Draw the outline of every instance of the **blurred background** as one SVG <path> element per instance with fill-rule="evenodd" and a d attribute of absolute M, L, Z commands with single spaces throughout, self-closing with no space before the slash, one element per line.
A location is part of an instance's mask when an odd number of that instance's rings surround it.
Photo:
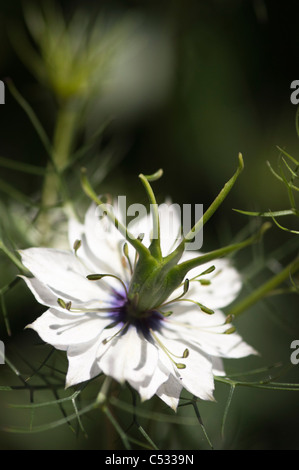
<path fill-rule="evenodd" d="M 66 172 L 66 185 L 81 215 L 89 203 L 80 189 L 80 166 L 86 167 L 99 193 L 127 194 L 129 201 L 145 203 L 147 198 L 137 177 L 139 173 L 150 174 L 160 168 L 164 170 L 163 179 L 155 183 L 156 196 L 161 203 L 169 195 L 174 202 L 209 205 L 236 169 L 238 152 L 244 155 L 245 169 L 230 195 L 205 228 L 203 251 L 215 249 L 252 232 L 259 226 L 260 220 L 233 212 L 233 208 L 249 211 L 281 210 L 291 208 L 286 189 L 270 172 L 266 162 L 276 169 L 279 156 L 278 145 L 298 160 L 298 138 L 295 125 L 296 107 L 290 101 L 290 83 L 299 78 L 297 58 L 299 45 L 298 23 L 299 6 L 297 1 L 230 0 L 116 1 L 60 1 L 60 15 L 44 18 L 38 12 L 43 2 L 6 2 L 0 0 L 0 80 L 10 79 L 37 116 L 50 141 L 57 139 L 57 117 L 62 109 L 76 113 L 70 145 L 73 157 Z M 6 84 L 5 105 L 0 106 L 0 197 L 1 236 L 13 250 L 38 244 L 40 234 L 31 228 L 37 210 L 33 203 L 40 200 L 44 182 L 43 173 L 48 161 L 47 151 L 27 114 Z M 221 438 L 221 425 L 229 392 L 227 385 L 216 384 L 216 403 L 199 403 L 199 409 L 208 434 L 216 448 L 239 449 L 299 449 L 298 412 L 298 392 L 237 387 L 226 420 L 225 437 Z M 298 296 L 288 293 L 268 298 L 251 307 L 237 319 L 236 326 L 246 341 L 260 351 L 260 357 L 227 363 L 227 370 L 234 373 L 281 364 L 291 370 L 273 381 L 298 382 L 299 366 L 290 368 L 290 343 L 299 337 Z M 30 426 L 29 410 L 10 409 L 8 404 L 29 403 L 28 391 L 0 392 L 0 449 L 93 449 L 122 448 L 122 443 L 98 411 L 83 418 L 89 437 L 76 437 L 67 425 L 35 435 L 1 432 L 4 426 Z M 1 299 L 0 338 L 6 343 L 7 351 L 25 376 L 30 373 L 29 363 L 37 368 L 49 352 L 32 332 L 22 330 L 44 310 L 20 282 L 5 294 L 5 304 Z M 261 245 L 248 249 L 234 257 L 234 263 L 245 276 L 244 297 L 294 259 L 298 250 L 298 236 L 274 227 L 266 235 Z M 145 421 L 143 426 L 163 449 L 209 449 L 200 427 Z M 0 287 L 12 282 L 18 270 L 1 253 Z M 35 412 L 34 423 L 45 423 L 61 418 L 62 412 L 53 408 Z M 64 227 L 54 213 L 46 234 L 48 243 L 58 244 L 53 240 Z M 0 385 L 15 385 L 20 383 L 7 366 L 0 366 Z M 115 410 L 124 429 L 129 427 L 132 420 L 130 414 Z M 77 16 L 65 34 L 57 18 L 72 19 L 75 11 Z M 299 230 L 298 219 L 283 218 L 282 225 Z M 155 398 L 152 403 L 141 406 L 169 413 Z M 276 376 L 276 368 L 258 375 L 258 380 Z M 182 407 L 178 416 L 195 416 L 191 407 Z M 34 173 L 20 171 L 20 163 L 34 166 Z M 65 357 L 58 355 L 59 368 L 66 367 Z M 129 392 L 121 391 L 124 401 L 131 400 Z M 48 12 L 53 2 L 47 2 Z M 100 64 L 93 57 L 101 57 Z M 67 33 L 71 41 L 64 40 Z"/>

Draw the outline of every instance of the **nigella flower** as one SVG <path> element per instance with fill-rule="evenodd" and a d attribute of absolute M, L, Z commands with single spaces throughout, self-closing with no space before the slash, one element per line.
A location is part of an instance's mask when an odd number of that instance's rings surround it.
<path fill-rule="evenodd" d="M 182 388 L 204 400 L 213 400 L 214 375 L 224 375 L 222 358 L 240 358 L 256 352 L 242 340 L 221 310 L 235 299 L 241 288 L 241 277 L 227 259 L 217 259 L 213 264 L 204 261 L 214 257 L 184 250 L 185 242 L 180 240 L 180 219 L 173 213 L 171 234 L 168 229 L 168 205 L 162 205 L 160 210 L 156 204 L 152 222 L 158 230 L 158 239 L 151 239 L 148 230 L 152 219 L 148 216 L 131 225 L 130 233 L 107 208 L 106 216 L 99 217 L 96 204 L 92 204 L 86 214 L 83 225 L 71 219 L 69 226 L 69 235 L 72 252 L 45 248 L 30 248 L 21 252 L 23 264 L 34 276 L 23 278 L 38 301 L 49 309 L 29 327 L 33 328 L 45 342 L 60 350 L 66 351 L 69 364 L 66 380 L 67 387 L 90 380 L 102 372 L 121 383 L 127 382 L 138 391 L 142 400 L 150 399 L 155 394 L 171 407 L 176 410 Z M 148 180 L 143 177 L 143 181 L 149 192 Z M 114 227 L 119 222 L 120 232 Z M 93 199 L 101 203 L 92 192 Z"/>

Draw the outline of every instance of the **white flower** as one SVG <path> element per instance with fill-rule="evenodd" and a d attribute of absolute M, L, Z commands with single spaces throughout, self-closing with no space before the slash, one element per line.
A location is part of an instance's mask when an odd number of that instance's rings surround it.
<path fill-rule="evenodd" d="M 239 358 L 255 353 L 254 349 L 247 345 L 228 323 L 225 316 L 219 309 L 228 305 L 235 299 L 241 288 L 241 277 L 225 258 L 213 262 L 214 270 L 207 264 L 193 269 L 188 273 L 189 287 L 183 282 L 162 304 L 144 312 L 134 313 L 134 301 L 128 299 L 128 292 L 136 258 L 135 250 L 131 247 L 124 250 L 125 239 L 106 218 L 99 219 L 96 215 L 96 206 L 92 205 L 86 214 L 83 226 L 72 219 L 69 226 L 69 236 L 72 247 L 77 239 L 82 243 L 76 252 L 42 248 L 31 248 L 21 252 L 23 264 L 30 270 L 34 277 L 24 279 L 38 301 L 50 308 L 30 326 L 44 341 L 67 353 L 69 364 L 66 380 L 67 387 L 89 380 L 102 372 L 121 383 L 127 382 L 139 392 L 142 400 L 150 399 L 155 393 L 173 409 L 177 408 L 182 387 L 203 400 L 213 400 L 214 375 L 224 375 L 222 358 Z M 175 219 L 172 235 L 167 234 L 167 205 L 160 210 L 162 255 L 166 257 L 177 243 L 177 237 L 180 231 L 180 220 Z M 146 231 L 150 221 L 148 217 L 131 226 L 131 232 L 137 237 L 141 232 L 145 232 L 144 245 L 149 246 L 149 236 Z M 188 251 L 182 254 L 181 262 L 194 257 L 199 253 Z M 86 278 L 95 272 L 109 275 L 97 280 L 91 280 Z M 204 313 L 209 309 L 215 310 L 213 314 Z"/>

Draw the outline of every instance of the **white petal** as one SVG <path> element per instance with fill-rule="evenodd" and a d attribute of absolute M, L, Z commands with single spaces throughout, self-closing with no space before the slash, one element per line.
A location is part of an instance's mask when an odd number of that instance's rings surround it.
<path fill-rule="evenodd" d="M 242 287 L 242 280 L 240 275 L 237 270 L 233 267 L 227 259 L 219 259 L 200 266 L 189 271 L 186 278 L 191 279 L 199 275 L 212 266 L 216 268 L 212 273 L 201 276 L 197 280 L 190 282 L 189 289 L 185 297 L 198 302 L 213 310 L 225 307 L 235 300 Z M 190 251 L 186 251 L 179 262 L 183 262 L 197 257 L 202 253 Z M 171 296 L 172 300 L 182 293 L 182 289 L 176 289 Z M 199 281 L 203 279 L 211 282 L 209 285 L 202 285 Z"/>
<path fill-rule="evenodd" d="M 110 297 L 106 302 L 102 302 L 97 299 L 84 302 L 78 301 L 77 300 L 73 301 L 71 305 L 72 311 L 66 311 L 66 309 L 60 306 L 58 302 L 58 293 L 53 291 L 46 285 L 45 285 L 35 278 L 30 278 L 23 276 L 18 276 L 23 279 L 35 297 L 38 302 L 49 307 L 53 307 L 55 309 L 65 313 L 67 312 L 70 315 L 78 315 L 78 313 L 72 313 L 75 309 L 86 311 L 86 309 L 95 309 L 95 313 L 99 308 L 111 307 Z M 69 299 L 64 298 L 65 301 Z M 106 293 L 103 295 L 106 296 Z"/>
<path fill-rule="evenodd" d="M 143 335 L 137 332 L 135 327 L 131 326 L 125 334 L 116 337 L 100 349 L 105 352 L 99 357 L 99 366 L 107 376 L 111 376 L 116 380 L 121 383 L 128 381 L 132 387 L 138 391 L 143 399 L 147 399 L 150 395 L 152 396 L 160 385 L 161 381 L 155 381 L 155 372 L 158 360 L 158 352 L 156 347 L 152 344 L 144 339 Z M 161 374 L 157 374 L 156 380 L 159 380 Z M 163 375 L 163 379 L 165 380 L 168 378 Z"/>
<path fill-rule="evenodd" d="M 160 386 L 156 393 L 159 398 L 161 399 L 170 407 L 175 411 L 177 410 L 177 405 L 178 407 L 180 395 L 183 387 L 179 380 L 175 377 L 172 375 L 170 375 L 168 380 Z"/>
<path fill-rule="evenodd" d="M 40 282 L 47 286 L 64 300 L 76 300 L 83 301 L 98 300 L 100 302 L 107 299 L 109 291 L 102 289 L 99 283 L 89 281 L 85 278 L 90 272 L 83 265 L 74 254 L 70 252 L 44 248 L 30 248 L 21 252 L 23 263 Z"/>
<path fill-rule="evenodd" d="M 23 279 L 35 297 L 38 302 L 44 305 L 51 307 L 55 307 L 59 310 L 61 310 L 57 301 L 58 298 L 53 291 L 45 285 L 41 283 L 38 279 L 34 278 L 30 278 L 23 276 L 18 276 Z"/>
<path fill-rule="evenodd" d="M 166 202 L 158 206 L 160 226 L 160 239 L 162 255 L 167 256 L 176 246 L 180 240 L 181 228 L 180 211 L 177 204 L 171 204 L 170 201 L 166 201 Z M 137 215 L 135 219 L 130 222 L 129 227 L 129 231 L 137 238 L 140 234 L 144 234 L 142 243 L 149 248 L 153 233 L 153 221 L 151 213 L 142 217 Z M 135 251 L 130 245 L 129 247 L 129 255 L 132 263 L 134 263 Z"/>
<path fill-rule="evenodd" d="M 136 381 L 134 385 L 131 385 L 138 391 L 142 401 L 150 399 L 153 395 L 157 393 L 157 391 L 161 386 L 161 385 L 169 379 L 170 373 L 159 360 L 158 363 L 152 375 L 150 375 L 145 379 L 141 382 Z"/>
<path fill-rule="evenodd" d="M 144 206 L 144 215 L 139 214 L 135 214 L 135 218 L 128 224 L 128 229 L 131 234 L 136 238 L 140 236 L 141 234 L 143 235 L 142 242 L 146 247 L 149 247 L 151 239 L 152 231 L 152 219 L 151 215 L 146 213 L 146 210 Z"/>
<path fill-rule="evenodd" d="M 76 219 L 72 217 L 71 217 L 68 222 L 68 233 L 69 245 L 72 250 L 76 241 L 81 241 L 82 234 L 84 231 L 84 226 Z"/>
<path fill-rule="evenodd" d="M 107 216 L 101 217 L 101 213 L 96 205 L 92 204 L 86 213 L 85 220 L 80 239 L 82 244 L 77 253 L 89 262 L 88 263 L 92 264 L 96 272 L 115 275 L 122 278 L 127 275 L 128 267 L 126 269 L 122 261 L 123 255 L 122 251 L 125 239 L 110 221 Z M 115 208 L 116 215 L 119 216 Z"/>
<path fill-rule="evenodd" d="M 218 357 L 212 357 L 212 362 L 213 372 L 214 376 L 224 376 L 226 375 L 225 372 L 222 359 Z"/>
<path fill-rule="evenodd" d="M 170 201 L 167 201 L 163 204 L 159 205 L 160 232 L 161 244 L 162 255 L 165 256 L 169 255 L 177 246 L 181 238 L 181 227 L 180 208 L 177 203 L 172 205 Z"/>
<path fill-rule="evenodd" d="M 159 352 L 159 358 L 164 364 L 180 382 L 184 388 L 196 396 L 204 400 L 213 400 L 214 382 L 212 368 L 212 361 L 210 357 L 198 348 L 197 348 L 190 343 L 173 340 L 166 338 L 159 333 L 156 334 L 163 346 L 167 348 L 169 354 L 173 356 L 173 362 L 161 348 Z M 188 348 L 189 354 L 187 358 L 180 358 L 186 348 Z M 177 368 L 174 362 L 183 364 L 187 367 L 181 369 Z M 180 357 L 178 359 L 175 355 Z"/>
<path fill-rule="evenodd" d="M 166 337 L 184 340 L 190 340 L 204 351 L 212 356 L 232 358 L 239 358 L 254 354 L 258 354 L 256 350 L 243 341 L 240 335 L 236 332 L 229 334 L 223 334 L 234 325 L 229 324 L 225 324 L 226 317 L 221 311 L 216 310 L 214 314 L 210 315 L 201 312 L 199 308 L 191 304 L 180 302 L 172 305 L 171 308 L 173 314 L 163 321 L 164 328 L 163 333 Z"/>
<path fill-rule="evenodd" d="M 96 338 L 89 342 L 68 347 L 67 353 L 69 364 L 66 380 L 66 388 L 91 379 L 97 376 L 101 371 L 98 365 L 97 358 L 97 352 L 99 344 L 98 336 Z"/>
<path fill-rule="evenodd" d="M 189 346 L 189 357 L 184 361 L 186 365 L 186 369 L 181 369 L 177 371 L 183 387 L 191 393 L 204 400 L 208 400 L 213 401 L 214 382 L 212 368 L 211 360 L 207 358 L 204 354 L 197 351 Z"/>
<path fill-rule="evenodd" d="M 59 349 L 66 350 L 68 346 L 85 343 L 92 340 L 98 336 L 101 332 L 111 321 L 106 318 L 101 318 L 95 313 L 89 313 L 74 315 L 66 311 L 64 312 L 54 309 L 49 309 L 40 317 L 34 322 L 28 326 L 36 331 L 43 341 L 52 345 Z"/>

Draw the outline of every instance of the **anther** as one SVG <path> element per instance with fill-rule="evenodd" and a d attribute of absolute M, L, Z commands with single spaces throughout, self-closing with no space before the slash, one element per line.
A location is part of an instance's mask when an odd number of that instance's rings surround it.
<path fill-rule="evenodd" d="M 189 279 L 186 279 L 184 283 L 183 294 L 183 296 L 188 292 L 189 288 Z"/>
<path fill-rule="evenodd" d="M 223 333 L 226 334 L 231 334 L 235 332 L 236 330 L 236 328 L 234 327 L 232 327 L 230 328 Z"/>
<path fill-rule="evenodd" d="M 112 336 L 107 338 L 102 341 L 102 344 L 105 345 L 109 342 L 113 340 L 116 337 L 123 331 L 128 327 L 128 323 L 126 323 L 122 328 L 113 335 Z"/>
<path fill-rule="evenodd" d="M 61 308 L 62 307 L 63 309 L 67 309 L 67 308 L 66 304 L 64 300 L 60 298 L 59 299 L 58 297 L 57 302 Z"/>
<path fill-rule="evenodd" d="M 212 273 L 214 270 L 215 272 L 216 267 L 214 265 L 212 266 L 203 272 L 198 276 L 200 276 Z"/>
<path fill-rule="evenodd" d="M 91 275 L 87 275 L 86 278 L 91 281 L 95 281 L 103 279 L 105 277 L 109 277 L 117 279 L 122 285 L 123 286 L 126 293 L 128 295 L 127 289 L 125 284 L 124 283 L 118 276 L 110 274 L 89 274 Z"/>
<path fill-rule="evenodd" d="M 214 265 L 210 267 L 206 270 L 194 277 L 189 281 L 198 281 L 200 282 L 205 280 L 199 280 L 198 278 L 205 275 L 209 274 L 215 271 L 216 267 Z"/>
<path fill-rule="evenodd" d="M 59 298 L 57 299 L 57 303 L 58 303 L 60 307 L 69 311 L 71 310 L 72 303 L 71 301 L 67 302 L 66 303 L 63 299 Z"/>
<path fill-rule="evenodd" d="M 224 324 L 228 324 L 232 322 L 234 317 L 234 315 L 229 314 L 226 318 Z"/>
<path fill-rule="evenodd" d="M 189 350 L 187 347 L 183 353 L 183 356 L 181 357 L 186 358 L 189 356 Z"/>
<path fill-rule="evenodd" d="M 160 312 L 163 316 L 164 317 L 166 318 L 172 315 L 173 313 L 173 311 L 169 311 L 165 312 L 159 311 L 159 314 Z"/>
<path fill-rule="evenodd" d="M 203 305 L 197 302 L 197 304 L 203 312 L 208 314 L 211 315 L 215 313 L 214 310 L 210 309 Z"/>
<path fill-rule="evenodd" d="M 95 281 L 100 280 L 106 275 L 104 274 L 91 274 L 86 276 L 88 280 Z"/>
<path fill-rule="evenodd" d="M 186 368 L 186 365 L 181 363 L 178 363 L 174 361 L 173 357 L 185 359 L 189 356 L 189 350 L 186 348 L 183 353 L 182 356 L 179 356 L 174 354 L 166 348 L 161 341 L 153 331 L 154 330 L 150 329 L 151 334 L 154 339 L 158 344 L 162 350 L 166 355 L 178 369 L 182 369 Z"/>
<path fill-rule="evenodd" d="M 76 239 L 73 245 L 73 249 L 76 255 L 78 250 L 81 246 L 81 240 L 77 239 L 77 241 Z"/>
<path fill-rule="evenodd" d="M 206 286 L 210 285 L 211 283 L 211 281 L 206 279 L 199 279 L 198 281 L 201 285 Z"/>

